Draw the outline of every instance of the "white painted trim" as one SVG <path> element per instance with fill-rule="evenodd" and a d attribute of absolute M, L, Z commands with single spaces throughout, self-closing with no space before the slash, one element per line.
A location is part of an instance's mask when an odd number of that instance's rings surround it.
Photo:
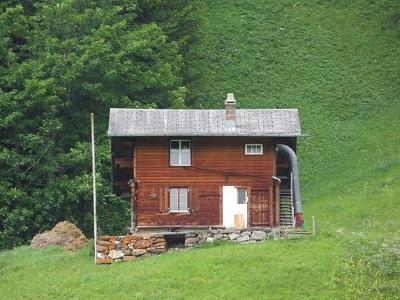
<path fill-rule="evenodd" d="M 261 143 L 257 143 L 259 144 L 245 144 L 245 155 L 263 155 L 263 144 Z M 247 151 L 248 146 L 261 146 L 261 153 L 251 153 Z"/>
<path fill-rule="evenodd" d="M 234 219 L 235 214 L 239 214 L 243 215 L 244 227 L 247 227 L 247 202 L 242 204 L 238 204 L 238 187 L 235 186 L 223 186 L 223 225 L 228 228 L 234 228 L 235 224 Z"/>
<path fill-rule="evenodd" d="M 169 207 L 171 207 L 171 191 L 172 189 L 176 189 L 178 193 L 177 195 L 178 195 L 177 199 L 178 203 L 178 210 L 169 210 L 170 213 L 189 213 L 188 202 L 189 192 L 189 188 L 187 187 L 172 187 L 170 188 L 169 189 L 169 193 L 168 197 L 169 203 Z M 180 190 L 184 190 L 182 189 L 186 189 L 186 205 L 187 209 L 185 210 L 179 210 L 180 192 Z"/>
<path fill-rule="evenodd" d="M 169 165 L 172 166 L 191 166 L 192 154 L 192 149 L 191 140 L 189 139 L 172 139 L 170 140 L 169 149 Z M 173 142 L 179 142 L 179 149 L 175 149 L 173 150 L 178 150 L 178 157 L 179 163 L 177 164 L 172 164 L 171 161 L 171 143 Z M 182 149 L 183 151 L 181 144 L 185 141 L 189 142 L 189 149 L 185 149 L 185 150 L 189 150 L 189 164 L 182 164 Z"/>

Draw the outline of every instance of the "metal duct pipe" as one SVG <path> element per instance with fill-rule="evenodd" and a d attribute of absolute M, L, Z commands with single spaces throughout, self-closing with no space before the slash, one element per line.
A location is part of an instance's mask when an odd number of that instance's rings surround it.
<path fill-rule="evenodd" d="M 300 186 L 299 181 L 298 168 L 297 157 L 295 153 L 289 146 L 282 144 L 277 144 L 277 151 L 281 151 L 287 155 L 289 159 L 290 163 L 290 169 L 293 175 L 293 183 L 294 205 L 294 211 L 295 217 L 296 227 L 301 227 L 302 225 L 302 210 L 301 203 Z"/>

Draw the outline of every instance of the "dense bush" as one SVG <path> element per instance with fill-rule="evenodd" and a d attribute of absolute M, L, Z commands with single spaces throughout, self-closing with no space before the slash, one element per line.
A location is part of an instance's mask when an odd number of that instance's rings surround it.
<path fill-rule="evenodd" d="M 36 232 L 49 228 L 59 221 L 66 219 L 74 222 L 90 235 L 92 231 L 92 221 L 89 129 L 88 114 L 94 111 L 96 118 L 99 209 L 99 217 L 108 218 L 107 223 L 122 224 L 125 213 L 119 216 L 105 212 L 114 204 L 117 210 L 123 207 L 118 199 L 104 199 L 104 195 L 110 193 L 110 151 L 109 142 L 105 135 L 107 123 L 107 114 L 110 107 L 184 107 L 187 94 L 185 83 L 196 80 L 185 75 L 188 71 L 185 63 L 193 53 L 189 46 L 198 39 L 197 29 L 201 21 L 193 14 L 197 8 L 196 1 L 175 1 L 151 0 L 120 0 L 114 1 L 72 0 L 10 1 L 0 3 L 0 242 L 0 249 L 26 243 Z M 100 218 L 101 228 L 112 229 Z M 125 226 L 130 225 L 127 218 Z"/>

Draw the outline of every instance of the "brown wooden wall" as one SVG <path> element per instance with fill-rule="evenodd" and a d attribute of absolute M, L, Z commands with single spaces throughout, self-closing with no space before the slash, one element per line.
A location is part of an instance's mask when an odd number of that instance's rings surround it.
<path fill-rule="evenodd" d="M 244 186 L 256 189 L 263 188 L 267 190 L 266 194 L 270 196 L 269 190 L 272 184 L 272 177 L 275 173 L 275 154 L 272 138 L 210 137 L 191 137 L 192 161 L 192 167 L 169 167 L 169 137 L 145 137 L 134 139 L 134 149 L 136 165 L 134 167 L 136 176 L 139 180 L 139 191 L 137 197 L 137 226 L 190 225 L 204 225 L 211 226 L 222 225 L 222 203 L 221 186 L 226 185 Z M 191 213 L 170 213 L 165 211 L 168 201 L 168 187 L 186 187 L 190 188 L 189 207 L 193 209 Z M 264 155 L 245 155 L 245 143 L 263 143 Z"/>

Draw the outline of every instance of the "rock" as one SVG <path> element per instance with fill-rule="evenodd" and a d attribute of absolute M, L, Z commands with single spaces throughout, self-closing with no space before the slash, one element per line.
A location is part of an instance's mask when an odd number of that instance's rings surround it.
<path fill-rule="evenodd" d="M 132 256 L 126 255 L 123 257 L 123 261 L 131 261 L 137 259 L 137 257 L 136 256 Z"/>
<path fill-rule="evenodd" d="M 132 255 L 136 256 L 140 256 L 145 254 L 147 251 L 146 249 L 136 249 L 132 250 Z"/>
<path fill-rule="evenodd" d="M 252 235 L 251 236 L 252 239 L 256 241 L 261 241 L 266 239 L 267 238 L 267 234 L 265 232 L 261 231 L 253 231 Z"/>
<path fill-rule="evenodd" d="M 235 240 L 239 238 L 240 236 L 240 234 L 238 233 L 233 233 L 229 235 L 229 239 L 231 240 Z"/>
<path fill-rule="evenodd" d="M 141 239 L 141 237 L 136 235 L 129 235 L 131 236 L 126 236 L 124 240 L 124 242 L 129 244 Z"/>
<path fill-rule="evenodd" d="M 121 251 L 117 250 L 111 250 L 108 255 L 109 258 L 115 259 L 122 258 L 124 255 L 125 254 Z"/>
<path fill-rule="evenodd" d="M 207 243 L 211 243 L 215 241 L 215 239 L 211 237 L 208 237 L 206 240 Z"/>
<path fill-rule="evenodd" d="M 108 251 L 108 247 L 99 245 L 96 246 L 97 250 L 97 251 L 102 252 L 106 251 L 107 249 Z"/>
<path fill-rule="evenodd" d="M 273 238 L 275 240 L 279 240 L 280 238 L 280 229 L 278 228 L 273 228 L 269 234 L 269 238 Z"/>
<path fill-rule="evenodd" d="M 112 242 L 108 241 L 99 240 L 95 243 L 98 245 L 103 246 L 109 246 L 111 243 Z"/>
<path fill-rule="evenodd" d="M 221 234 L 216 234 L 215 233 L 214 238 L 218 240 L 223 238 L 225 236 Z"/>
<path fill-rule="evenodd" d="M 188 238 L 185 240 L 185 244 L 186 248 L 188 246 L 193 246 L 197 244 L 199 239 L 197 238 Z"/>
<path fill-rule="evenodd" d="M 156 238 L 154 241 L 154 243 L 166 243 L 166 242 L 165 238 Z"/>
<path fill-rule="evenodd" d="M 240 237 L 236 240 L 236 241 L 240 243 L 248 242 L 250 239 L 249 235 L 245 235 Z"/>
<path fill-rule="evenodd" d="M 234 233 L 234 230 L 232 229 L 223 229 L 219 232 L 222 234 L 230 234 Z"/>
<path fill-rule="evenodd" d="M 206 239 L 207 237 L 211 237 L 210 236 L 208 232 L 202 232 L 197 236 L 203 239 Z"/>
<path fill-rule="evenodd" d="M 114 261 L 113 260 L 112 258 L 96 258 L 96 264 L 110 264 Z"/>
<path fill-rule="evenodd" d="M 188 238 L 195 238 L 197 235 L 196 234 L 191 232 L 192 233 L 187 233 L 185 236 L 186 240 Z"/>
<path fill-rule="evenodd" d="M 216 230 L 211 230 L 211 232 L 212 234 L 216 234 L 220 233 L 220 230 L 218 229 L 214 229 Z"/>
<path fill-rule="evenodd" d="M 132 250 L 130 249 L 125 249 L 121 251 L 123 252 L 125 256 L 129 256 L 132 255 Z"/>
<path fill-rule="evenodd" d="M 31 244 L 32 248 L 39 248 L 46 247 L 52 245 L 57 245 L 61 246 L 66 250 L 75 250 L 81 248 L 87 244 L 87 240 L 80 229 L 76 226 L 68 221 L 64 221 L 59 223 L 55 225 L 51 231 L 46 231 L 42 233 L 35 236 L 32 240 Z"/>
<path fill-rule="evenodd" d="M 149 251 L 150 253 L 155 254 L 160 254 L 166 252 L 166 249 L 153 249 Z"/>
<path fill-rule="evenodd" d="M 153 241 L 151 240 L 138 240 L 134 245 L 135 248 L 140 249 L 145 249 L 149 247 L 153 244 Z"/>
<path fill-rule="evenodd" d="M 102 259 L 108 257 L 106 255 L 100 252 L 97 252 L 96 254 L 96 258 Z"/>
<path fill-rule="evenodd" d="M 154 238 L 164 238 L 163 234 L 157 233 L 152 233 L 148 235 L 149 237 Z"/>
<path fill-rule="evenodd" d="M 243 231 L 241 234 L 242 238 L 244 236 L 250 236 L 251 234 L 251 232 L 249 231 Z"/>

